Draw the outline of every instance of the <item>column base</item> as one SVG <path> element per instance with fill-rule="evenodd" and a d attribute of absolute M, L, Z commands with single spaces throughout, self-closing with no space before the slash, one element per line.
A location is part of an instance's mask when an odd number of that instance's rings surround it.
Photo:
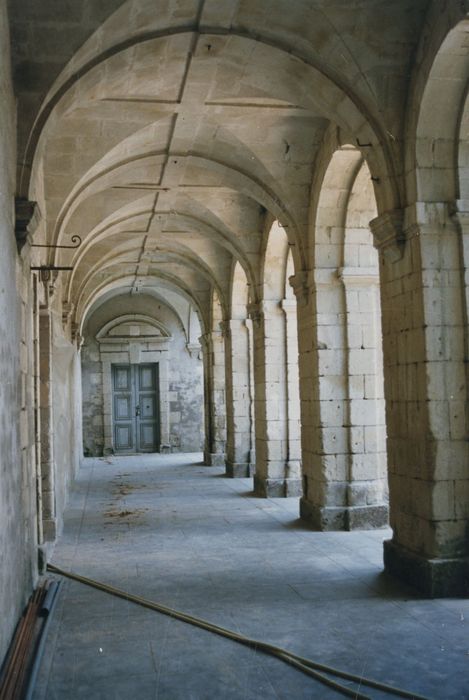
<path fill-rule="evenodd" d="M 311 503 L 304 498 L 300 499 L 300 517 L 311 524 L 314 529 L 322 531 L 347 531 L 367 529 L 380 529 L 388 526 L 388 505 L 382 504 L 363 506 L 358 506 L 322 507 Z"/>
<path fill-rule="evenodd" d="M 385 540 L 384 545 L 384 565 L 387 572 L 392 575 L 415 587 L 426 596 L 431 598 L 468 596 L 469 592 L 469 562 L 468 558 L 452 559 L 427 559 L 402 547 L 391 540 Z"/>
<path fill-rule="evenodd" d="M 225 462 L 226 458 L 225 453 L 204 453 L 204 462 L 205 466 L 225 466 Z"/>
<path fill-rule="evenodd" d="M 43 538 L 46 543 L 55 542 L 57 535 L 57 521 L 54 517 L 53 519 L 49 519 L 43 520 Z"/>
<path fill-rule="evenodd" d="M 51 558 L 54 548 L 55 542 L 45 542 L 38 546 L 38 573 L 43 576 L 46 572 L 47 563 Z"/>
<path fill-rule="evenodd" d="M 261 478 L 254 474 L 254 492 L 256 496 L 264 498 L 300 497 L 302 493 L 302 483 L 300 479 L 268 479 Z"/>
<path fill-rule="evenodd" d="M 248 462 L 246 463 L 235 463 L 226 461 L 225 465 L 226 469 L 226 476 L 230 478 L 245 478 L 252 477 L 254 473 L 254 468 L 252 464 Z"/>

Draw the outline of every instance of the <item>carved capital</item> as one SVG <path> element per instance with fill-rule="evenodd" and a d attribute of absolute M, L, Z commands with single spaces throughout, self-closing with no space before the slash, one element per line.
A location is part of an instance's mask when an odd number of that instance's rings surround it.
<path fill-rule="evenodd" d="M 210 349 L 211 345 L 211 335 L 210 333 L 206 333 L 202 335 L 198 338 L 200 345 L 204 351 L 208 351 Z"/>
<path fill-rule="evenodd" d="M 201 344 L 199 343 L 189 342 L 186 344 L 186 348 L 191 358 L 198 358 L 200 359 L 201 348 Z"/>
<path fill-rule="evenodd" d="M 405 236 L 403 228 L 404 218 L 404 211 L 401 209 L 398 209 L 385 212 L 370 222 L 370 228 L 373 234 L 375 247 L 387 258 L 392 262 L 397 262 L 402 258 L 404 249 L 405 240 Z"/>
<path fill-rule="evenodd" d="M 46 297 L 49 300 L 54 294 L 56 285 L 58 277 L 58 270 L 41 269 L 39 272 L 39 280 L 43 283 L 45 291 Z"/>
<path fill-rule="evenodd" d="M 72 342 L 76 343 L 76 344 L 79 350 L 84 343 L 84 339 L 82 335 L 80 335 L 79 330 L 79 326 L 76 322 L 72 322 L 71 325 L 71 336 Z"/>
<path fill-rule="evenodd" d="M 15 234 L 18 252 L 20 252 L 26 243 L 30 243 L 32 235 L 38 226 L 40 221 L 41 215 L 37 203 L 21 197 L 15 197 Z"/>
<path fill-rule="evenodd" d="M 264 315 L 264 311 L 263 306 L 261 302 L 252 302 L 247 305 L 248 316 L 258 328 L 263 320 Z"/>
<path fill-rule="evenodd" d="M 290 277 L 289 278 L 289 282 L 293 290 L 297 300 L 297 305 L 306 306 L 310 298 L 311 284 L 311 276 L 309 271 L 303 270 Z"/>
<path fill-rule="evenodd" d="M 225 338 L 229 338 L 231 335 L 231 330 L 230 321 L 225 320 L 225 321 L 220 322 L 219 326 L 220 326 L 221 333 L 224 339 Z"/>
<path fill-rule="evenodd" d="M 74 309 L 74 304 L 71 302 L 63 302 L 62 307 L 62 323 L 65 328 L 70 319 Z"/>

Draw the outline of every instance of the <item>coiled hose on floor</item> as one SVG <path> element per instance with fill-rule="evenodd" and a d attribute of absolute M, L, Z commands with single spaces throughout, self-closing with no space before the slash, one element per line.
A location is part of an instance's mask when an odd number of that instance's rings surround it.
<path fill-rule="evenodd" d="M 412 700 L 430 700 L 424 696 L 367 678 L 346 672 L 327 665 L 321 664 L 295 654 L 282 648 L 262 641 L 256 640 L 201 619 L 136 595 L 131 594 L 115 587 L 63 570 L 49 563 L 46 568 L 52 573 L 68 578 L 152 610 L 206 630 L 244 645 L 257 651 L 261 651 L 285 662 L 311 677 L 345 696 L 360 700 L 370 700 L 369 696 L 359 692 L 362 685 L 384 692 Z M 358 684 L 358 691 L 329 678 L 326 673 Z"/>

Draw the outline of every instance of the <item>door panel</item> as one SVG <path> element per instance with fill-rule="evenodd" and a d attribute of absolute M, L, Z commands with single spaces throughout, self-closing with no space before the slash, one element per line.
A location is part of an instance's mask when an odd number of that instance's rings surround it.
<path fill-rule="evenodd" d="M 116 451 L 120 451 L 124 450 L 127 451 L 133 449 L 132 426 L 116 425 L 115 430 L 115 447 Z"/>
<path fill-rule="evenodd" d="M 144 452 L 154 452 L 159 442 L 159 421 L 158 408 L 159 404 L 158 389 L 158 365 L 153 364 L 151 365 L 140 365 L 136 367 L 137 371 L 137 380 L 136 393 L 138 409 L 137 414 L 137 450 Z"/>
<path fill-rule="evenodd" d="M 148 389 L 154 391 L 155 389 L 155 372 L 153 366 L 139 366 L 139 389 L 142 390 Z"/>
<path fill-rule="evenodd" d="M 122 391 L 131 391 L 131 375 L 130 366 L 115 366 L 114 381 L 114 386 L 115 390 Z"/>
<path fill-rule="evenodd" d="M 153 424 L 141 424 L 140 427 L 139 444 L 140 442 L 140 451 L 154 451 L 155 439 L 155 429 Z"/>
<path fill-rule="evenodd" d="M 114 446 L 116 453 L 148 452 L 154 452 L 158 450 L 160 440 L 159 435 L 159 381 L 157 364 L 148 364 L 144 365 L 112 365 L 113 407 L 113 424 Z"/>
<path fill-rule="evenodd" d="M 116 395 L 114 403 L 114 416 L 117 421 L 124 420 L 132 420 L 132 402 L 131 395 L 123 396 Z"/>
<path fill-rule="evenodd" d="M 151 420 L 156 418 L 156 399 L 155 395 L 141 394 L 140 397 L 140 405 L 141 419 L 147 419 Z"/>

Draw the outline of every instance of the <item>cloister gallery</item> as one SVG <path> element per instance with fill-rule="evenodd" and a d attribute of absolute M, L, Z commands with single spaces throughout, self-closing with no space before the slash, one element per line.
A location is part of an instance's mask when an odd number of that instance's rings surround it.
<path fill-rule="evenodd" d="M 223 467 L 226 477 L 251 479 L 254 498 L 298 500 L 298 518 L 313 532 L 393 528 L 384 544 L 384 571 L 430 597 L 464 596 L 468 591 L 469 441 L 468 425 L 469 191 L 469 2 L 463 0 L 13 0 L 0 2 L 0 366 L 2 379 L 0 397 L 0 660 L 5 655 L 18 619 L 62 532 L 64 508 L 82 459 L 120 455 L 203 452 L 204 465 Z"/>

